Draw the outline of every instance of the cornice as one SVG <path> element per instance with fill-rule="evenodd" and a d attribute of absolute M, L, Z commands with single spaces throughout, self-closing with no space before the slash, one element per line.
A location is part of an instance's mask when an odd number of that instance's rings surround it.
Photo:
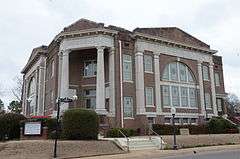
<path fill-rule="evenodd" d="M 60 41 L 64 38 L 70 38 L 79 37 L 92 35 L 96 35 L 100 34 L 113 36 L 119 33 L 118 32 L 118 31 L 113 30 L 104 28 L 93 28 L 89 29 L 86 29 L 77 31 L 63 32 L 62 32 L 55 36 L 54 41 Z"/>
<path fill-rule="evenodd" d="M 134 32 L 136 33 L 133 33 L 133 37 L 137 38 L 135 39 L 140 39 L 144 40 L 149 41 L 160 43 L 174 47 L 183 48 L 189 50 L 196 51 L 204 53 L 213 54 L 217 53 L 217 50 L 205 49 L 207 48 L 192 46 L 194 45 L 189 45 L 182 43 L 177 42 L 175 41 L 160 37 L 146 34 L 138 32 Z"/>

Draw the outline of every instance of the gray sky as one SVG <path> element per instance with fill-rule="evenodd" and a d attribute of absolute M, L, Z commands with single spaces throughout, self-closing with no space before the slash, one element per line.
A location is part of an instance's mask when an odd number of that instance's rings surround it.
<path fill-rule="evenodd" d="M 234 0 L 186 0 L 184 1 L 176 0 L 94 0 L 0 0 L 0 79 L 0 87 L 4 88 L 5 92 L 0 98 L 7 104 L 13 98 L 8 91 L 14 83 L 12 79 L 19 74 L 21 70 L 26 63 L 33 47 L 39 46 L 43 44 L 48 45 L 57 33 L 59 33 L 64 27 L 69 25 L 79 19 L 84 18 L 95 21 L 118 26 L 131 30 L 137 27 L 152 27 L 175 26 L 180 28 L 191 34 L 201 40 L 211 45 L 211 48 L 219 51 L 217 54 L 223 56 L 224 65 L 225 83 L 226 91 L 234 93 L 240 96 L 240 48 L 239 44 L 240 38 L 240 33 L 239 29 L 240 25 L 240 1 Z"/>

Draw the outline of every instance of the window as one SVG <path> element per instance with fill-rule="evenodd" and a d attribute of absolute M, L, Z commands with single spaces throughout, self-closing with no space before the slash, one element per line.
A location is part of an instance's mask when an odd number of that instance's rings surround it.
<path fill-rule="evenodd" d="M 97 72 L 97 62 L 95 61 L 87 61 L 85 62 L 84 63 L 84 75 L 85 77 L 89 77 L 96 76 Z"/>
<path fill-rule="evenodd" d="M 179 87 L 175 86 L 171 86 L 172 96 L 172 106 L 179 107 L 180 106 L 179 99 Z"/>
<path fill-rule="evenodd" d="M 154 103 L 153 88 L 151 87 L 146 87 L 145 93 L 146 103 L 147 106 L 153 106 L 154 104 Z"/>
<path fill-rule="evenodd" d="M 177 64 L 176 62 L 172 63 L 170 65 L 170 76 L 172 81 L 178 81 L 178 77 Z"/>
<path fill-rule="evenodd" d="M 148 55 L 144 55 L 144 71 L 149 72 L 153 72 L 153 60 L 152 56 Z"/>
<path fill-rule="evenodd" d="M 181 118 L 174 118 L 174 121 L 176 125 L 177 125 L 181 124 L 180 119 Z"/>
<path fill-rule="evenodd" d="M 179 71 L 180 77 L 180 81 L 187 82 L 187 67 L 184 65 L 180 63 L 179 64 Z"/>
<path fill-rule="evenodd" d="M 211 102 L 211 97 L 209 93 L 205 93 L 205 104 L 207 109 L 212 109 Z"/>
<path fill-rule="evenodd" d="M 170 91 L 169 86 L 163 86 L 165 85 L 161 86 L 162 90 L 163 102 L 163 106 L 170 106 L 171 105 L 170 100 Z"/>
<path fill-rule="evenodd" d="M 190 124 L 197 124 L 197 118 L 191 118 L 190 120 Z"/>
<path fill-rule="evenodd" d="M 189 124 L 189 118 L 182 118 L 182 124 L 185 125 Z"/>
<path fill-rule="evenodd" d="M 36 90 L 37 92 L 36 87 L 36 81 L 34 77 L 32 77 L 29 84 L 28 89 L 28 96 L 27 100 L 29 109 L 29 115 L 35 115 L 35 113 L 37 109 L 36 100 L 36 94 L 37 94 Z"/>
<path fill-rule="evenodd" d="M 171 124 L 171 118 L 164 118 L 165 122 L 165 124 Z"/>
<path fill-rule="evenodd" d="M 185 64 L 178 62 L 175 62 L 168 64 L 164 69 L 162 76 L 162 80 L 173 81 L 188 83 L 195 83 L 194 78 L 192 72 Z M 179 77 L 181 78 L 178 78 Z"/>
<path fill-rule="evenodd" d="M 123 54 L 123 80 L 126 81 L 132 81 L 132 57 L 129 55 Z"/>
<path fill-rule="evenodd" d="M 209 80 L 209 70 L 208 66 L 203 65 L 203 80 Z"/>
<path fill-rule="evenodd" d="M 190 107 L 197 107 L 196 96 L 196 89 L 190 88 L 189 87 L 189 91 L 190 103 Z"/>
<path fill-rule="evenodd" d="M 54 75 L 54 61 L 52 61 L 51 64 L 51 77 L 55 76 Z"/>
<path fill-rule="evenodd" d="M 214 74 L 215 78 L 215 86 L 220 86 L 220 78 L 219 73 L 216 73 Z"/>
<path fill-rule="evenodd" d="M 130 118 L 134 117 L 133 116 L 133 102 L 132 97 L 124 97 L 124 117 L 127 118 L 129 117 Z"/>
<path fill-rule="evenodd" d="M 218 112 L 222 112 L 222 99 L 218 98 L 217 99 L 217 104 Z"/>
<path fill-rule="evenodd" d="M 85 105 L 87 109 L 95 109 L 96 107 L 96 90 L 95 89 L 91 89 L 89 90 L 85 90 L 84 93 Z"/>
<path fill-rule="evenodd" d="M 188 88 L 186 87 L 181 87 L 181 106 L 183 107 L 187 107 L 188 105 Z"/>
<path fill-rule="evenodd" d="M 163 106 L 167 106 L 182 107 L 186 108 L 187 107 L 194 108 L 194 110 L 197 106 L 197 97 L 196 92 L 197 92 L 195 79 L 191 70 L 185 64 L 178 62 L 174 62 L 169 64 L 164 68 L 164 70 L 162 76 L 162 81 L 164 81 L 164 85 L 163 85 L 161 90 L 162 92 Z"/>

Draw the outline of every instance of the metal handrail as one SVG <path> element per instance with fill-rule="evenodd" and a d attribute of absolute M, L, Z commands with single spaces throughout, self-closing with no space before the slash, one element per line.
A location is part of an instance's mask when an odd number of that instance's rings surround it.
<path fill-rule="evenodd" d="M 122 134 L 127 141 L 127 152 L 130 152 L 129 147 L 129 138 L 119 129 L 118 131 Z"/>
<path fill-rule="evenodd" d="M 149 140 L 152 140 L 150 133 L 150 130 L 152 132 L 159 137 L 161 141 L 160 142 L 160 149 L 162 149 L 162 144 L 163 146 L 162 140 L 162 136 L 161 136 L 150 127 L 149 126 L 149 131 L 148 136 L 149 134 Z"/>

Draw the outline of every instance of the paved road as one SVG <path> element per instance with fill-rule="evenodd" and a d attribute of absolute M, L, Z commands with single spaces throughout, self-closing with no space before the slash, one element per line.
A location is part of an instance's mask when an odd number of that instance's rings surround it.
<path fill-rule="evenodd" d="M 164 157 L 162 158 L 161 156 L 161 159 L 240 159 L 240 150 L 228 150 L 226 151 L 220 151 L 212 152 L 202 153 L 198 153 L 187 155 L 172 157 Z M 150 158 L 153 159 L 160 159 L 158 158 Z"/>

